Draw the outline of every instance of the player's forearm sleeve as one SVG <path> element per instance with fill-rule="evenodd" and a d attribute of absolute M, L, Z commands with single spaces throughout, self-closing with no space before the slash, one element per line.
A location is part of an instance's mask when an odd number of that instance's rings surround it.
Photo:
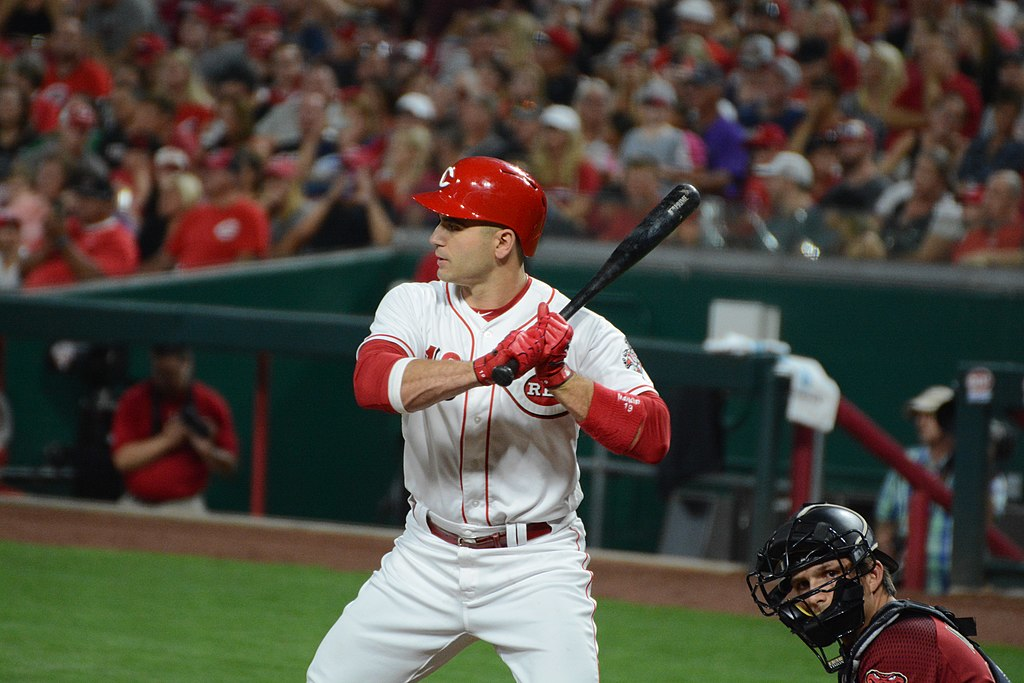
<path fill-rule="evenodd" d="M 657 394 L 651 392 L 635 395 L 617 392 L 595 382 L 593 398 L 586 419 L 579 424 L 585 432 L 610 451 L 652 464 L 661 461 L 667 452 L 670 440 L 670 418 L 667 406 Z"/>
<path fill-rule="evenodd" d="M 353 379 L 354 394 L 358 405 L 365 408 L 395 413 L 404 412 L 400 396 L 400 384 L 403 366 L 412 360 L 400 346 L 386 341 L 372 340 L 361 345 L 358 354 Z"/>

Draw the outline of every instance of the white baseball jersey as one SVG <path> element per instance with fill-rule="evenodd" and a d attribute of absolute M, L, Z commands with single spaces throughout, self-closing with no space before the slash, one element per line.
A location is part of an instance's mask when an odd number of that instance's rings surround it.
<path fill-rule="evenodd" d="M 547 302 L 552 311 L 560 310 L 569 300 L 544 282 L 531 278 L 526 293 L 508 310 L 489 321 L 465 303 L 457 286 L 442 282 L 410 283 L 395 287 L 381 301 L 366 341 L 381 340 L 400 345 L 410 357 L 395 364 L 389 378 L 388 394 L 392 407 L 403 415 L 405 485 L 416 503 L 424 505 L 433 515 L 458 525 L 489 527 L 515 523 L 562 520 L 577 509 L 582 497 L 575 451 L 579 429 L 573 417 L 534 379 L 532 370 L 508 387 L 481 386 L 412 414 L 405 410 L 400 397 L 402 374 L 412 359 L 450 359 L 470 361 L 490 351 L 511 331 L 534 323 L 539 302 Z M 622 332 L 604 318 L 584 308 L 569 321 L 575 330 L 565 363 L 576 372 L 617 392 L 634 395 L 654 390 L 653 384 Z"/>

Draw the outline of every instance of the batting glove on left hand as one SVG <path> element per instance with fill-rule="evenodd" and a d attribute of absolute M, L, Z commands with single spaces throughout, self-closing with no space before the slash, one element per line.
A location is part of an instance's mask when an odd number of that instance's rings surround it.
<path fill-rule="evenodd" d="M 536 367 L 543 357 L 544 345 L 544 334 L 543 329 L 536 325 L 525 330 L 517 330 L 509 333 L 495 349 L 473 361 L 473 368 L 479 382 L 483 385 L 487 386 L 495 384 L 492 374 L 496 367 L 504 365 L 510 360 L 515 360 L 517 364 L 514 376 L 517 380 L 530 370 Z"/>

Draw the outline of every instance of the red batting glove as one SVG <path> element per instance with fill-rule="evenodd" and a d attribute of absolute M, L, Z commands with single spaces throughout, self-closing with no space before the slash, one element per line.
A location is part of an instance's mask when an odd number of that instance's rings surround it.
<path fill-rule="evenodd" d="M 546 389 L 554 389 L 564 384 L 575 373 L 564 365 L 568 348 L 573 335 L 573 329 L 560 314 L 550 312 L 546 303 L 541 303 L 538 308 L 538 324 L 544 328 L 544 344 L 543 355 L 546 359 L 537 366 L 536 377 Z"/>
<path fill-rule="evenodd" d="M 473 368 L 480 383 L 486 386 L 495 384 L 491 376 L 494 368 L 505 364 L 510 360 L 514 359 L 518 364 L 515 374 L 516 379 L 520 378 L 528 371 L 536 367 L 543 358 L 542 354 L 544 350 L 545 343 L 544 332 L 539 326 L 535 325 L 525 330 L 517 330 L 510 333 L 495 349 L 473 361 Z"/>

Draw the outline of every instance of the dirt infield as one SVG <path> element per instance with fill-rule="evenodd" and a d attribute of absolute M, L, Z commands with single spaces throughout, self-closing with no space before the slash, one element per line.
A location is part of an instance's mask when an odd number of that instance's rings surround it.
<path fill-rule="evenodd" d="M 379 566 L 380 557 L 390 549 L 396 530 L 273 519 L 255 519 L 239 515 L 212 515 L 198 520 L 122 512 L 111 506 L 0 496 L 0 539 L 53 545 L 153 551 L 255 561 L 301 563 L 345 571 L 370 571 Z M 593 554 L 594 596 L 657 605 L 669 605 L 746 615 L 758 614 L 747 592 L 741 566 L 687 561 L 658 556 L 597 550 Z M 939 602 L 959 613 L 977 617 L 981 641 L 1024 647 L 1024 597 L 1009 597 L 989 591 L 977 594 L 945 596 Z M 905 594 L 909 597 L 929 601 L 926 596 Z"/>

